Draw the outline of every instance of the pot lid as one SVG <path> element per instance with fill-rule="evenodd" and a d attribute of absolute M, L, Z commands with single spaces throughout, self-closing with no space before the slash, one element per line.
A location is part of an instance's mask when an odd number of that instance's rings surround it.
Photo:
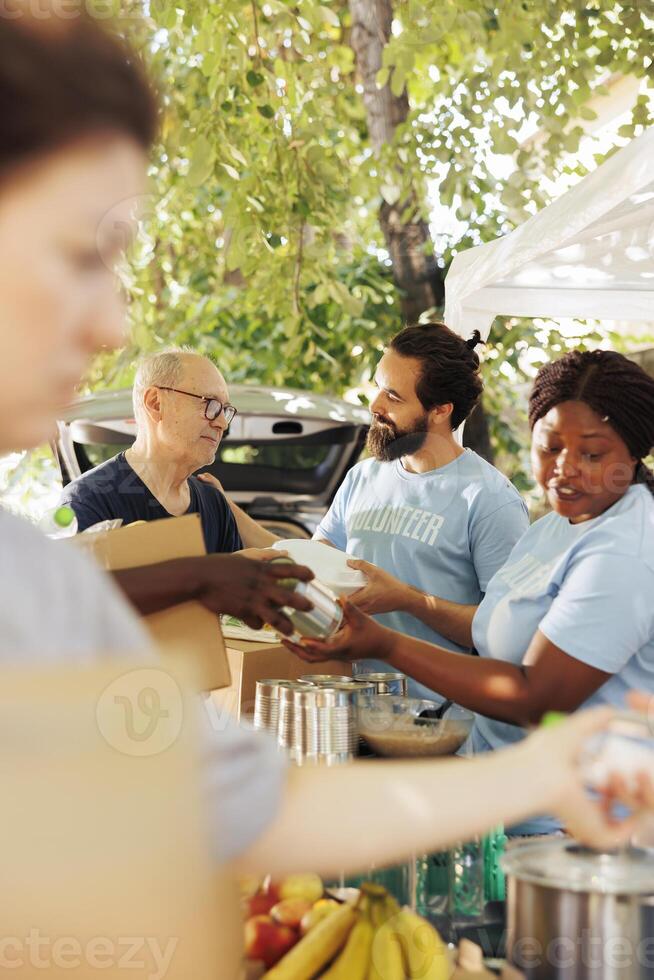
<path fill-rule="evenodd" d="M 503 870 L 517 879 L 549 887 L 566 889 L 571 891 L 610 894 L 654 894 L 654 854 L 649 850 L 632 847 L 627 847 L 614 851 L 596 851 L 565 838 L 519 845 L 506 851 L 501 860 Z"/>

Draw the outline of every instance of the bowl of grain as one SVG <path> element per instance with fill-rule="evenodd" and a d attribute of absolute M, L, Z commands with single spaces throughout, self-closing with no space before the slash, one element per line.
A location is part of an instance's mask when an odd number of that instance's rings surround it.
<path fill-rule="evenodd" d="M 440 705 L 434 701 L 404 697 L 367 695 L 360 699 L 358 707 L 358 727 L 360 735 L 376 755 L 392 758 L 429 757 L 452 755 L 458 751 L 466 740 L 474 723 L 473 713 L 455 704 L 449 705 L 442 718 L 433 717 Z"/>

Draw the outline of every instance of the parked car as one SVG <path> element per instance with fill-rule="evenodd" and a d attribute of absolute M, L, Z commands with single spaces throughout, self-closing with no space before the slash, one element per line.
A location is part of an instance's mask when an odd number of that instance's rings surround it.
<path fill-rule="evenodd" d="M 370 416 L 367 410 L 335 397 L 290 389 L 243 385 L 230 385 L 230 399 L 239 411 L 221 441 L 214 465 L 205 468 L 216 475 L 229 495 L 254 518 L 281 537 L 310 537 L 328 508 L 348 469 L 357 462 L 363 449 Z M 55 449 L 64 485 L 130 446 L 134 440 L 136 428 L 133 414 L 131 389 L 93 393 L 74 402 L 59 421 Z"/>

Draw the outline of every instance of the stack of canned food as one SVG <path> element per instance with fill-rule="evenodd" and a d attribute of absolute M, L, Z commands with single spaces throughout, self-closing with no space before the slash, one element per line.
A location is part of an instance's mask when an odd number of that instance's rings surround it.
<path fill-rule="evenodd" d="M 387 694 L 406 695 L 406 680 L 403 674 L 362 674 L 354 678 L 342 675 L 311 674 L 294 681 L 282 679 L 264 679 L 257 682 L 254 719 L 255 727 L 275 734 L 279 745 L 297 764 L 320 763 L 331 765 L 348 761 L 358 754 L 359 740 L 357 716 L 358 701 L 364 695 Z M 317 580 L 307 583 L 289 578 L 282 583 L 309 599 L 313 607 L 307 612 L 290 608 L 284 609 L 297 631 L 293 638 L 310 637 L 324 639 L 334 634 L 342 625 L 343 611 L 333 592 Z M 280 556 L 275 562 L 289 562 L 289 558 Z"/>
<path fill-rule="evenodd" d="M 349 761 L 358 754 L 359 742 L 357 708 L 360 697 L 378 694 L 406 694 L 406 679 L 402 674 L 362 674 L 355 678 L 338 675 L 306 675 L 297 680 L 275 679 L 262 679 L 257 682 L 254 721 L 256 729 L 268 731 L 276 735 L 279 745 L 297 765 L 313 763 L 332 765 Z"/>

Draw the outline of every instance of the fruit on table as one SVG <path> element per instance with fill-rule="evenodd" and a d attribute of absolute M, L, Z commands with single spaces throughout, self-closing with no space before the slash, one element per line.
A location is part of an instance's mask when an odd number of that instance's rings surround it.
<path fill-rule="evenodd" d="M 375 883 L 363 883 L 356 904 L 341 904 L 332 899 L 319 899 L 302 917 L 300 924 L 302 938 L 297 941 L 298 931 L 273 920 L 272 915 L 260 917 L 280 930 L 287 930 L 284 939 L 290 942 L 289 931 L 296 937 L 296 943 L 269 968 L 263 980 L 358 980 L 449 980 L 452 971 L 446 947 L 437 932 L 428 922 L 406 908 L 402 909 L 384 887 Z M 282 899 L 279 904 L 284 923 L 296 921 L 301 899 Z M 261 926 L 268 965 L 279 949 L 279 941 L 271 946 L 270 934 Z M 248 949 L 254 955 L 262 958 L 260 942 L 249 942 Z M 308 876 L 293 876 L 306 880 Z"/>
<path fill-rule="evenodd" d="M 258 915 L 265 915 L 269 914 L 271 909 L 279 902 L 281 898 L 278 885 L 267 880 L 260 889 L 246 899 L 245 904 L 245 917 L 248 918 Z"/>
<path fill-rule="evenodd" d="M 370 952 L 370 967 L 367 980 L 405 980 L 404 962 L 400 937 L 392 919 L 388 919 L 375 932 Z"/>
<path fill-rule="evenodd" d="M 389 924 L 397 931 L 406 957 L 409 977 L 424 980 L 447 980 L 451 973 L 446 947 L 438 933 L 431 924 L 407 908 L 403 908 L 389 920 Z"/>
<path fill-rule="evenodd" d="M 340 903 L 333 899 L 327 899 L 323 898 L 318 900 L 303 917 L 300 924 L 300 934 L 304 935 L 317 925 L 317 923 L 331 914 L 335 911 L 340 908 Z"/>
<path fill-rule="evenodd" d="M 261 960 L 269 968 L 279 961 L 294 945 L 297 941 L 297 933 L 289 927 L 276 923 L 269 915 L 257 915 L 247 920 L 245 927 L 245 949 L 247 958 L 253 960 Z"/>
<path fill-rule="evenodd" d="M 288 898 L 282 900 L 273 906 L 270 912 L 270 916 L 277 922 L 295 929 L 299 929 L 302 919 L 313 907 L 312 903 L 303 898 Z"/>
<path fill-rule="evenodd" d="M 298 874 L 290 875 L 283 879 L 279 886 L 279 895 L 281 899 L 289 899 L 294 898 L 304 899 L 312 904 L 317 901 L 322 897 L 324 890 L 324 886 L 322 880 L 317 874 L 311 873 Z"/>
<path fill-rule="evenodd" d="M 322 920 L 301 939 L 265 976 L 264 980 L 311 980 L 329 963 L 343 946 L 360 916 L 353 906 L 346 904 Z"/>
<path fill-rule="evenodd" d="M 371 950 L 375 931 L 369 919 L 359 913 L 359 919 L 350 933 L 345 946 L 343 950 L 331 966 L 322 976 L 322 980 L 368 980 L 371 958 Z"/>

